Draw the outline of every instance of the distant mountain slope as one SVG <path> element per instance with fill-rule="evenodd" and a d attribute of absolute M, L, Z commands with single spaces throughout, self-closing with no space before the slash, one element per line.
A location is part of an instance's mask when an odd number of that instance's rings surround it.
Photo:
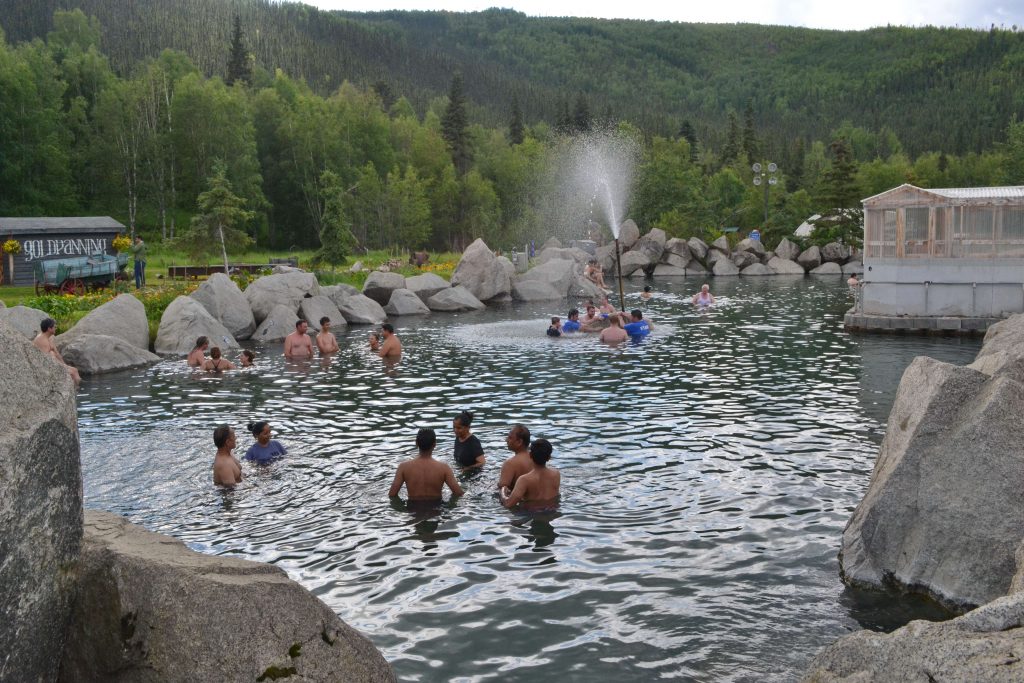
<path fill-rule="evenodd" d="M 823 139 L 844 120 L 874 131 L 889 125 L 912 155 L 930 149 L 959 153 L 986 148 L 999 138 L 1011 116 L 1024 117 L 1024 34 L 1009 31 L 889 27 L 855 33 L 773 26 L 684 24 L 663 22 L 530 17 L 505 9 L 478 13 L 414 12 L 353 13 L 320 11 L 309 6 L 263 0 L 0 0 L 0 23 L 12 43 L 46 35 L 54 9 L 78 8 L 99 19 L 104 29 L 104 49 L 118 70 L 127 72 L 135 62 L 168 47 L 184 51 L 208 74 L 224 72 L 233 17 L 240 14 L 246 38 L 259 66 L 303 77 L 319 91 L 334 90 L 344 79 L 366 86 L 384 82 L 395 95 L 406 95 L 421 111 L 432 98 L 445 94 L 453 71 L 461 70 L 478 119 L 491 125 L 506 122 L 513 94 L 519 99 L 528 121 L 554 120 L 561 101 L 571 104 L 583 92 L 593 113 L 627 118 L 650 132 L 675 134 L 684 118 L 693 121 L 702 140 L 718 146 L 724 133 L 726 111 L 752 107 L 760 134 L 772 145 L 786 144 L 797 137 Z"/>

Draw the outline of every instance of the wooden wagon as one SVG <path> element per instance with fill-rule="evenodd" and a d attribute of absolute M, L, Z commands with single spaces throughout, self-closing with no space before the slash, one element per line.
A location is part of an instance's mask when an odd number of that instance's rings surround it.
<path fill-rule="evenodd" d="M 125 270 L 128 258 L 127 254 L 110 255 L 102 253 L 98 253 L 89 256 L 39 261 L 34 262 L 35 290 L 37 294 L 58 292 L 65 294 L 82 294 L 88 289 L 95 291 L 109 285 L 114 279 L 126 279 Z"/>

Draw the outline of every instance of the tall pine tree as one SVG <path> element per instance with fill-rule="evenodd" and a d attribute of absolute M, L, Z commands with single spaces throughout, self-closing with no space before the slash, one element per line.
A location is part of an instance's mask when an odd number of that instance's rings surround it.
<path fill-rule="evenodd" d="M 740 134 L 738 122 L 735 112 L 730 110 L 728 116 L 728 131 L 725 145 L 722 151 L 722 161 L 723 165 L 727 165 L 733 162 L 738 158 L 740 150 Z"/>
<path fill-rule="evenodd" d="M 457 72 L 453 77 L 450 88 L 448 105 L 442 120 L 442 135 L 449 147 L 454 165 L 460 176 L 465 174 L 469 169 L 472 159 L 472 155 L 468 133 L 468 118 L 463 87 L 463 76 Z"/>
<path fill-rule="evenodd" d="M 241 81 L 247 84 L 251 84 L 251 67 L 248 53 L 244 44 L 240 18 L 237 14 L 234 19 L 234 27 L 225 83 L 230 86 L 236 82 Z"/>
<path fill-rule="evenodd" d="M 588 102 L 584 94 L 581 91 L 577 96 L 574 107 L 572 117 L 572 128 L 575 133 L 584 133 L 589 132 L 592 126 L 591 116 Z"/>
<path fill-rule="evenodd" d="M 744 116 L 743 147 L 748 163 L 751 164 L 759 160 L 760 153 L 754 125 L 754 115 L 751 103 L 748 101 L 746 107 Z"/>
<path fill-rule="evenodd" d="M 698 141 L 696 132 L 691 122 L 688 120 L 684 120 L 680 128 L 679 135 L 688 142 L 690 149 L 690 158 L 691 162 L 696 161 L 698 152 L 697 147 Z"/>
<path fill-rule="evenodd" d="M 512 145 L 522 144 L 525 138 L 525 132 L 522 113 L 517 96 L 513 96 L 511 116 L 509 127 L 509 137 Z"/>

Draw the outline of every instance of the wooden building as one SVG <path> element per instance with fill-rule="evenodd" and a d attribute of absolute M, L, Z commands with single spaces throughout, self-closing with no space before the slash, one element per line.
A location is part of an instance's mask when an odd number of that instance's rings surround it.
<path fill-rule="evenodd" d="M 21 251 L 13 257 L 13 273 L 9 272 L 9 259 L 3 253 L 4 283 L 21 286 L 34 284 L 34 263 L 39 260 L 46 260 L 89 255 L 97 253 L 116 254 L 111 242 L 117 235 L 125 232 L 125 226 L 112 218 L 104 217 L 17 218 L 0 217 L 0 244 L 12 238 L 20 243 Z"/>

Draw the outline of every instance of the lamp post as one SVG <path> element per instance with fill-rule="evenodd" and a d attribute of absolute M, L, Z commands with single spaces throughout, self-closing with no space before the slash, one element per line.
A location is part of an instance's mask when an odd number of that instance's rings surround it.
<path fill-rule="evenodd" d="M 775 175 L 778 169 L 777 165 L 773 162 L 768 162 L 765 169 L 760 162 L 756 162 L 751 166 L 754 173 L 753 182 L 755 186 L 764 186 L 764 221 L 765 227 L 767 227 L 769 206 L 769 186 L 776 185 L 778 181 Z"/>

